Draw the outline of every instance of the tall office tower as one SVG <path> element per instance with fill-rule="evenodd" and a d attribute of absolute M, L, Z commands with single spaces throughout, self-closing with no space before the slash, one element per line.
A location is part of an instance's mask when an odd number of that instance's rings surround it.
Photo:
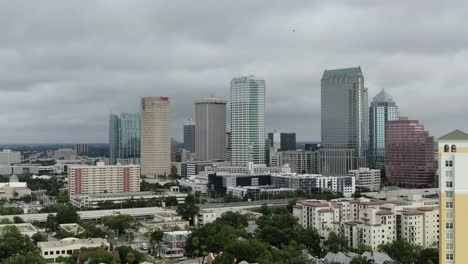
<path fill-rule="evenodd" d="M 325 70 L 321 80 L 321 149 L 320 154 L 321 158 L 322 174 L 327 175 L 347 175 L 349 170 L 357 169 L 361 167 L 366 167 L 367 163 L 368 133 L 368 107 L 367 88 L 364 87 L 364 77 L 360 67 L 350 68 L 330 70 Z"/>
<path fill-rule="evenodd" d="M 387 121 L 385 125 L 385 143 L 386 177 L 388 183 L 411 188 L 418 187 L 422 188 L 435 186 L 434 140 L 418 121 L 400 117 L 400 120 Z"/>
<path fill-rule="evenodd" d="M 192 119 L 188 119 L 184 125 L 183 135 L 184 143 L 184 148 L 189 151 L 191 152 L 195 152 L 195 124 L 193 120 Z"/>
<path fill-rule="evenodd" d="M 141 100 L 141 173 L 142 175 L 155 177 L 165 175 L 169 175 L 171 170 L 171 147 L 170 124 L 170 106 L 168 97 L 143 97 Z"/>
<path fill-rule="evenodd" d="M 468 168 L 468 134 L 459 130 L 455 130 L 437 139 L 438 143 L 438 168 L 440 192 L 439 211 L 440 224 L 439 241 L 439 263 L 446 264 L 446 263 L 457 264 L 468 263 L 468 251 L 466 250 L 468 243 L 468 215 L 467 211 L 468 205 Z"/>
<path fill-rule="evenodd" d="M 376 169 L 385 170 L 385 122 L 387 121 L 398 120 L 398 108 L 392 97 L 384 90 L 383 90 L 375 96 L 369 110 L 369 122 L 370 120 L 369 129 L 369 150 L 369 167 Z"/>
<path fill-rule="evenodd" d="M 280 132 L 275 130 L 275 131 L 268 133 L 268 138 L 266 141 L 266 152 L 265 150 L 266 156 L 265 154 L 266 159 L 265 159 L 268 166 L 279 166 L 280 162 L 280 154 L 277 152 L 281 150 L 281 134 Z"/>
<path fill-rule="evenodd" d="M 195 127 L 195 149 L 198 160 L 206 161 L 211 160 L 226 160 L 226 105 L 227 101 L 217 98 L 210 97 L 195 101 L 195 118 L 196 122 Z"/>
<path fill-rule="evenodd" d="M 120 113 L 119 115 L 113 114 L 110 115 L 109 132 L 109 162 L 112 166 L 118 163 L 123 164 L 140 164 L 140 131 L 141 125 L 140 118 L 140 114 L 136 113 Z"/>
<path fill-rule="evenodd" d="M 226 132 L 226 146 L 227 144 L 226 153 L 226 161 L 231 162 L 232 158 L 232 141 L 231 132 Z"/>
<path fill-rule="evenodd" d="M 88 154 L 88 144 L 75 144 L 75 150 L 78 156 L 83 156 Z"/>
<path fill-rule="evenodd" d="M 176 161 L 177 151 L 177 141 L 173 138 L 171 138 L 171 162 L 176 162 L 177 160 Z"/>
<path fill-rule="evenodd" d="M 256 164 L 265 164 L 265 140 L 266 136 L 265 123 L 265 80 L 251 75 L 234 78 L 231 80 L 230 97 L 230 115 L 231 125 L 232 147 L 232 166 L 244 166 L 249 162 Z"/>
<path fill-rule="evenodd" d="M 281 134 L 280 132 L 275 130 L 276 131 L 268 133 L 268 138 L 270 145 L 270 147 L 269 148 L 275 151 L 279 151 L 281 148 Z"/>
<path fill-rule="evenodd" d="M 281 133 L 280 136 L 281 147 L 281 151 L 297 150 L 296 149 L 296 133 Z"/>

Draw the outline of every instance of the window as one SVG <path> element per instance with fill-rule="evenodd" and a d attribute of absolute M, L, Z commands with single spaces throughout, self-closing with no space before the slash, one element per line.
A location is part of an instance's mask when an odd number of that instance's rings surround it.
<path fill-rule="evenodd" d="M 50 252 L 46 251 L 45 250 L 44 255 L 48 255 L 48 253 Z"/>
<path fill-rule="evenodd" d="M 444 152 L 449 152 L 449 145 L 445 145 L 444 148 Z"/>
<path fill-rule="evenodd" d="M 456 145 L 452 145 L 451 148 L 451 152 L 456 152 Z"/>
<path fill-rule="evenodd" d="M 453 212 L 446 212 L 446 219 L 453 219 Z"/>
<path fill-rule="evenodd" d="M 453 171 L 451 170 L 446 170 L 445 173 L 446 177 L 453 177 Z"/>
<path fill-rule="evenodd" d="M 446 223 L 446 229 L 450 230 L 453 229 L 453 223 Z"/>
<path fill-rule="evenodd" d="M 445 166 L 448 167 L 453 167 L 453 161 L 449 160 L 448 160 L 446 161 L 445 162 Z"/>
<path fill-rule="evenodd" d="M 454 255 L 452 254 L 446 254 L 446 260 L 454 260 Z"/>
<path fill-rule="evenodd" d="M 453 202 L 446 202 L 446 208 L 449 209 L 453 209 Z"/>
<path fill-rule="evenodd" d="M 452 243 L 446 243 L 446 250 L 453 250 L 454 248 L 454 244 Z"/>
<path fill-rule="evenodd" d="M 446 233 L 446 239 L 449 240 L 453 240 L 454 238 L 454 233 Z"/>
<path fill-rule="evenodd" d="M 446 197 L 449 198 L 453 198 L 453 191 L 446 191 Z"/>
<path fill-rule="evenodd" d="M 447 189 L 448 188 L 452 188 L 453 186 L 453 182 L 451 181 L 447 181 L 446 184 Z"/>

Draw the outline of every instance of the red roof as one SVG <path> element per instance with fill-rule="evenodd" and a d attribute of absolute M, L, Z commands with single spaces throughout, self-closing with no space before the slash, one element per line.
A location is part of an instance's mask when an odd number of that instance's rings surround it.
<path fill-rule="evenodd" d="M 304 207 L 301 205 L 294 205 L 293 208 L 301 209 Z"/>
<path fill-rule="evenodd" d="M 394 213 L 390 211 L 386 210 L 381 210 L 383 211 L 379 211 L 375 214 L 380 215 L 393 215 Z"/>
<path fill-rule="evenodd" d="M 401 214 L 411 216 L 419 215 L 423 215 L 424 213 L 420 211 L 406 211 Z"/>
<path fill-rule="evenodd" d="M 311 202 L 305 201 L 301 203 L 303 204 L 302 205 L 313 207 L 329 207 L 329 204 L 327 203 L 315 202 Z"/>
<path fill-rule="evenodd" d="M 318 210 L 318 212 L 334 212 L 334 210 L 332 209 L 322 209 Z"/>

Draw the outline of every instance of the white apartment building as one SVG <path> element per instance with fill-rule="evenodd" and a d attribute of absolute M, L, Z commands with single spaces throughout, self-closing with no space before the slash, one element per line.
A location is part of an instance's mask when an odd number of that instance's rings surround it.
<path fill-rule="evenodd" d="M 163 248 L 162 254 L 163 256 L 168 258 L 183 257 L 185 253 L 186 242 L 189 237 L 190 237 L 191 231 L 186 231 L 185 229 L 184 231 L 180 231 L 164 232 L 162 240 Z"/>
<path fill-rule="evenodd" d="M 359 170 L 351 170 L 349 171 L 349 175 L 355 177 L 356 181 L 356 188 L 359 190 L 363 190 L 378 191 L 380 190 L 381 178 L 381 171 L 377 169 L 361 168 L 357 169 Z"/>
<path fill-rule="evenodd" d="M 81 248 L 92 248 L 101 247 L 110 248 L 110 243 L 105 239 L 99 238 L 79 239 L 71 237 L 56 241 L 38 242 L 37 245 L 41 252 L 41 256 L 48 262 L 53 262 L 59 257 L 69 257 L 75 253 L 79 253 Z"/>
<path fill-rule="evenodd" d="M 72 165 L 68 167 L 69 183 L 68 187 L 70 196 L 77 195 L 108 193 L 116 193 L 139 192 L 140 188 L 140 165 L 105 165 L 104 162 L 97 162 L 95 166 L 81 165 Z"/>
<path fill-rule="evenodd" d="M 143 97 L 141 100 L 141 159 L 141 174 L 147 176 L 155 177 L 169 175 L 171 171 L 171 147 L 170 124 L 170 105 L 168 97 Z"/>
<path fill-rule="evenodd" d="M 212 173 L 221 173 L 242 174 L 246 174 L 250 175 L 257 174 L 282 173 L 291 173 L 291 169 L 288 165 L 281 167 L 268 167 L 264 164 L 254 164 L 253 162 L 249 162 L 244 166 L 209 166 L 205 167 L 205 172 L 209 174 Z"/>
<path fill-rule="evenodd" d="M 438 235 L 439 217 L 437 205 L 434 208 L 434 200 L 427 200 L 422 206 L 421 202 L 399 201 L 372 201 L 368 199 L 345 199 L 347 198 L 329 201 L 313 200 L 309 200 L 298 202 L 293 208 L 293 215 L 299 219 L 299 223 L 305 228 L 313 228 L 317 230 L 322 238 L 326 239 L 332 230 L 333 231 L 347 238 L 351 248 L 357 248 L 360 243 L 371 247 L 372 249 L 377 250 L 379 245 L 402 239 L 425 248 L 437 246 L 438 240 Z"/>
<path fill-rule="evenodd" d="M 0 165 L 8 165 L 17 164 L 21 162 L 21 153 L 18 151 L 12 151 L 8 149 L 4 149 L 4 150 L 0 152 Z"/>

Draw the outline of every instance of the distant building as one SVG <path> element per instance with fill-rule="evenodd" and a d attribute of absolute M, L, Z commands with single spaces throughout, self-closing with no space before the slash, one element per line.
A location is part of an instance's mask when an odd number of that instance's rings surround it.
<path fill-rule="evenodd" d="M 283 151 L 279 152 L 280 158 L 279 166 L 287 164 L 291 167 L 291 171 L 294 173 L 305 174 L 319 174 L 319 150 L 312 151 L 298 150 L 293 150 L 291 151 Z"/>
<path fill-rule="evenodd" d="M 296 150 L 296 133 L 280 133 L 280 141 L 281 147 L 280 147 L 282 151 Z"/>
<path fill-rule="evenodd" d="M 268 139 L 270 144 L 269 148 L 273 150 L 273 151 L 277 151 L 281 150 L 281 133 L 277 131 L 273 131 L 275 132 L 268 133 Z"/>
<path fill-rule="evenodd" d="M 69 180 L 68 189 L 70 196 L 84 194 L 114 193 L 129 192 L 138 192 L 140 189 L 140 165 L 106 165 L 102 162 L 98 162 L 96 166 L 76 165 L 70 165 L 68 169 Z"/>
<path fill-rule="evenodd" d="M 226 152 L 227 148 L 226 141 L 226 101 L 218 98 L 209 97 L 195 101 L 195 148 L 197 159 L 202 161 L 215 160 L 226 160 Z"/>
<path fill-rule="evenodd" d="M 164 192 L 141 192 L 138 191 L 134 192 L 126 192 L 104 193 L 85 194 L 71 195 L 70 198 L 70 203 L 74 206 L 80 208 L 99 208 L 100 204 L 105 203 L 121 204 L 127 202 L 131 200 L 143 200 L 160 199 L 164 199 L 170 197 L 175 197 L 179 204 L 183 204 L 187 195 L 186 193 L 172 192 L 174 191 Z"/>
<path fill-rule="evenodd" d="M 17 164 L 21 163 L 21 153 L 18 151 L 13 151 L 8 149 L 4 149 L 4 150 L 0 152 L 0 165 L 8 165 Z"/>
<path fill-rule="evenodd" d="M 88 150 L 89 152 L 88 145 L 89 144 L 75 144 L 75 150 L 78 156 L 84 156 L 88 155 Z"/>
<path fill-rule="evenodd" d="M 184 143 L 183 141 L 184 149 L 185 149 L 191 152 L 195 152 L 195 128 L 196 126 L 193 120 L 192 119 L 188 119 L 184 125 L 183 131 L 183 135 Z"/>
<path fill-rule="evenodd" d="M 438 165 L 440 193 L 440 242 L 439 246 L 440 254 L 440 263 L 444 264 L 453 263 L 468 263 L 468 253 L 466 250 L 468 235 L 468 216 L 467 212 L 468 206 L 468 134 L 459 130 L 455 130 L 437 139 L 438 143 Z"/>
<path fill-rule="evenodd" d="M 171 154 L 170 152 L 171 156 L 171 162 L 176 162 L 177 160 L 176 161 L 177 153 L 177 141 L 173 138 L 171 138 Z"/>
<path fill-rule="evenodd" d="M 37 245 L 41 253 L 41 256 L 48 262 L 55 262 L 58 257 L 68 257 L 79 253 L 81 248 L 91 248 L 102 247 L 110 250 L 110 243 L 106 239 L 98 238 L 79 239 L 77 238 L 70 237 L 58 241 L 54 241 L 38 242 Z"/>
<path fill-rule="evenodd" d="M 171 170 L 171 147 L 170 124 L 170 105 L 168 97 L 143 97 L 141 100 L 141 174 L 149 177 L 165 176 L 169 175 Z"/>
<path fill-rule="evenodd" d="M 348 175 L 355 177 L 356 185 L 356 189 L 360 191 L 366 191 L 364 190 L 373 191 L 378 191 L 380 190 L 381 180 L 381 171 L 378 169 L 360 168 L 357 170 L 351 170 Z"/>
<path fill-rule="evenodd" d="M 0 184 L 0 199 L 7 200 L 18 199 L 22 198 L 26 196 L 31 196 L 31 190 L 27 187 L 27 183 L 25 182 L 19 182 L 17 175 L 13 175 L 9 177 L 9 182 L 6 183 L 2 182 Z"/>
<path fill-rule="evenodd" d="M 121 113 L 118 115 L 114 114 L 110 115 L 109 132 L 109 161 L 112 166 L 118 163 L 123 164 L 140 164 L 140 142 L 141 122 L 139 113 Z"/>
<path fill-rule="evenodd" d="M 65 149 L 59 149 L 54 151 L 54 158 L 57 159 L 72 160 L 76 159 L 77 153 L 76 155 L 76 150 L 67 148 Z"/>
<path fill-rule="evenodd" d="M 191 231 L 174 231 L 170 232 L 164 232 L 162 240 L 163 249 L 162 254 L 162 256 L 166 258 L 170 258 L 183 257 L 185 254 L 186 243 L 188 238 L 190 237 Z"/>
<path fill-rule="evenodd" d="M 383 89 L 380 93 L 375 96 L 369 110 L 370 129 L 369 138 L 369 143 L 370 147 L 369 158 L 370 163 L 369 166 L 374 169 L 385 170 L 385 123 L 388 121 L 398 120 L 398 108 L 392 97 Z"/>
<path fill-rule="evenodd" d="M 232 164 L 236 166 L 245 164 L 248 162 L 252 162 L 256 164 L 265 164 L 265 142 L 266 138 L 265 121 L 265 107 L 266 103 L 265 86 L 265 80 L 251 75 L 234 78 L 231 80 L 230 97 L 230 113 L 232 145 Z"/>
<path fill-rule="evenodd" d="M 318 144 L 316 144 L 308 143 L 304 145 L 304 150 L 313 150 L 311 151 L 319 150 L 319 148 Z"/>
<path fill-rule="evenodd" d="M 282 173 L 278 174 L 271 174 L 271 185 L 272 185 L 278 188 L 290 188 L 307 192 L 313 189 L 319 189 L 323 191 L 342 193 L 345 197 L 349 197 L 355 193 L 355 181 L 354 177 L 348 176 L 325 176 L 318 174 L 301 174 Z"/>
<path fill-rule="evenodd" d="M 232 133 L 228 132 L 226 134 L 226 147 L 227 145 L 226 152 L 226 161 L 227 161 L 231 162 L 232 158 L 232 139 L 231 134 Z"/>
<path fill-rule="evenodd" d="M 322 173 L 325 175 L 346 175 L 348 171 L 367 166 L 368 136 L 368 92 L 364 85 L 364 77 L 360 67 L 337 69 L 324 71 L 321 81 L 321 156 Z"/>
<path fill-rule="evenodd" d="M 385 139 L 386 178 L 388 183 L 404 187 L 419 188 L 431 187 L 435 186 L 435 172 L 434 149 L 434 140 L 419 122 L 415 120 L 409 120 L 406 118 L 400 118 L 400 120 L 390 121 L 386 122 L 385 128 L 386 132 Z"/>

